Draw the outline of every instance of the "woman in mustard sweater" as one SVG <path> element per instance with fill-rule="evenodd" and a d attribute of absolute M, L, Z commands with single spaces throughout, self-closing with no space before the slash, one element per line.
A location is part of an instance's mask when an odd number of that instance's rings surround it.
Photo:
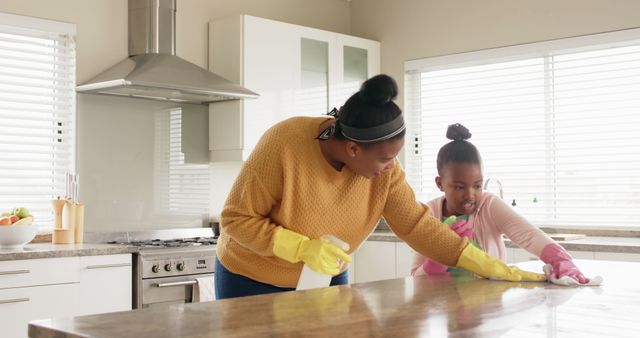
<path fill-rule="evenodd" d="M 349 98 L 334 117 L 294 117 L 278 123 L 265 133 L 243 166 L 233 186 L 221 215 L 221 235 L 218 242 L 215 281 L 217 299 L 292 290 L 296 285 L 304 264 L 318 272 L 333 275 L 332 285 L 345 284 L 349 281 L 341 263 L 351 261 L 348 254 L 356 250 L 374 229 L 382 216 L 397 236 L 423 255 L 441 263 L 466 269 L 483 277 L 516 281 L 542 281 L 545 275 L 521 271 L 485 254 L 432 216 L 430 208 L 418 202 L 396 157 L 404 144 L 405 126 L 401 110 L 393 101 L 397 95 L 397 84 L 387 75 L 378 75 L 364 82 L 360 90 Z M 324 235 L 332 235 L 348 243 L 350 249 L 346 251 L 319 238 Z"/>

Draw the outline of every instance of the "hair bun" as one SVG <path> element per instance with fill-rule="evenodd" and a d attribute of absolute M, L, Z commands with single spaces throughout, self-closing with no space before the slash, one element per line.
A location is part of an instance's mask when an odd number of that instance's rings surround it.
<path fill-rule="evenodd" d="M 380 74 L 369 79 L 363 83 L 360 89 L 359 94 L 361 98 L 365 103 L 377 106 L 383 105 L 395 99 L 398 94 L 398 88 L 394 79 L 389 76 L 384 74 Z"/>
<path fill-rule="evenodd" d="M 456 141 L 468 140 L 471 136 L 472 135 L 468 129 L 464 126 L 458 123 L 450 125 L 449 125 L 447 129 L 446 136 L 449 139 Z"/>

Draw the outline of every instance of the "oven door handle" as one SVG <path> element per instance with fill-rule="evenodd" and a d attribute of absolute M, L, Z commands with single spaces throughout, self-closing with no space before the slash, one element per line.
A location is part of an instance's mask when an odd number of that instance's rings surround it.
<path fill-rule="evenodd" d="M 197 284 L 197 281 L 193 280 L 189 281 L 174 282 L 164 283 L 158 283 L 155 285 L 159 288 L 169 287 L 178 286 L 192 285 Z"/>

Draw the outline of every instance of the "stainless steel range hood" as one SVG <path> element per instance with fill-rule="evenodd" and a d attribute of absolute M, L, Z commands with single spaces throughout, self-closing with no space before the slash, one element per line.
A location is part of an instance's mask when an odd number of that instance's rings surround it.
<path fill-rule="evenodd" d="M 124 96 L 147 99 L 204 104 L 212 102 L 259 97 L 256 93 L 176 56 L 175 51 L 175 22 L 176 0 L 129 0 L 129 57 L 90 80 L 76 87 L 76 92 L 85 93 Z"/>

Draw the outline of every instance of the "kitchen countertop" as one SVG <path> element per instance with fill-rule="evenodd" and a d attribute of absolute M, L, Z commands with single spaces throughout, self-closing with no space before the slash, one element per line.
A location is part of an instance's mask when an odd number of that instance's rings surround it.
<path fill-rule="evenodd" d="M 29 324 L 29 337 L 36 338 L 115 337 L 185 337 L 189 338 L 212 337 L 260 337 L 295 336 L 324 337 L 337 336 L 360 337 L 387 337 L 449 336 L 472 337 L 583 337 L 587 336 L 632 337 L 640 333 L 640 285 L 636 281 L 640 276 L 640 263 L 580 260 L 579 264 L 587 276 L 600 275 L 604 276 L 604 285 L 597 287 L 563 287 L 545 283 L 517 283 L 464 278 L 456 279 L 430 279 L 426 277 L 413 277 L 302 291 L 281 293 L 200 303 L 174 305 L 108 314 L 34 321 Z M 539 270 L 542 262 L 526 262 L 518 265 L 529 270 Z"/>
<path fill-rule="evenodd" d="M 568 250 L 585 251 L 609 252 L 624 253 L 633 253 L 640 254 L 640 237 L 614 237 L 592 236 L 588 236 L 584 238 L 562 241 L 555 241 Z M 376 231 L 368 237 L 368 241 L 378 241 L 403 242 L 393 232 L 387 231 Z M 511 248 L 518 248 L 518 246 L 507 239 L 505 242 L 506 247 Z"/>
<path fill-rule="evenodd" d="M 138 252 L 138 248 L 131 246 L 116 244 L 85 243 L 79 244 L 63 244 L 41 243 L 31 243 L 26 245 L 21 249 L 0 249 L 0 261 L 45 258 L 102 255 L 107 255 Z"/>

